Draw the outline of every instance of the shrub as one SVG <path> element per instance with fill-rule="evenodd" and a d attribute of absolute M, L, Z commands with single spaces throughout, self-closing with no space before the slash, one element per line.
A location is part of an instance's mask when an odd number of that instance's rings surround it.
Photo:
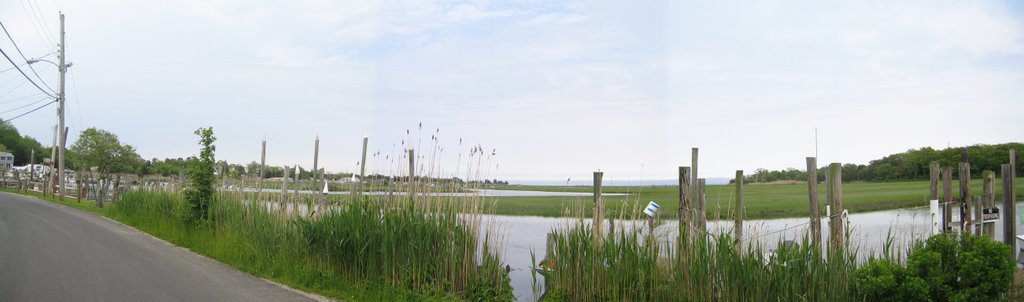
<path fill-rule="evenodd" d="M 213 143 L 216 139 L 213 135 L 212 127 L 206 128 L 198 128 L 194 133 L 200 136 L 199 144 L 202 146 L 199 157 L 192 160 L 189 166 L 188 173 L 191 183 L 184 191 L 184 198 L 187 202 L 190 208 L 190 212 L 188 218 L 191 222 L 204 221 L 209 218 L 208 212 L 214 196 L 214 166 L 215 162 L 214 157 L 215 147 Z"/>
<path fill-rule="evenodd" d="M 1015 269 L 1015 265 L 1010 255 L 1010 247 L 985 237 L 964 234 L 960 236 L 953 234 L 938 234 L 930 238 L 923 244 L 916 245 L 910 253 L 906 268 L 887 260 L 872 260 L 855 272 L 852 291 L 856 298 L 870 301 L 991 301 L 996 300 L 1009 289 Z"/>
<path fill-rule="evenodd" d="M 997 299 L 1000 294 L 1008 290 L 1016 267 L 1010 254 L 1011 247 L 984 237 L 965 234 L 958 238 L 951 234 L 940 234 L 930 237 L 925 244 L 916 248 L 911 252 L 908 262 L 908 268 L 927 282 L 929 286 L 931 299 L 935 301 L 991 301 Z"/>
<path fill-rule="evenodd" d="M 928 286 L 923 279 L 910 273 L 908 269 L 887 259 L 872 259 L 865 265 L 855 271 L 853 278 L 853 293 L 855 297 L 862 298 L 867 301 L 928 301 Z"/>

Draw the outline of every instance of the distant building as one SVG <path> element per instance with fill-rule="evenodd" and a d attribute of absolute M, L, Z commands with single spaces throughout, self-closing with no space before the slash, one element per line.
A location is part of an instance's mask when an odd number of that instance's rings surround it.
<path fill-rule="evenodd" d="M 7 169 L 13 168 L 13 164 L 14 158 L 13 154 L 6 152 L 0 152 L 0 168 Z"/>

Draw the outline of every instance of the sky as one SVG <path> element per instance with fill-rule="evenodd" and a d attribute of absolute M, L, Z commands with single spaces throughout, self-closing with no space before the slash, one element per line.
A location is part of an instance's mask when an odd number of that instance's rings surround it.
<path fill-rule="evenodd" d="M 267 164 L 312 166 L 314 139 L 320 137 L 320 166 L 335 172 L 357 171 L 363 136 L 369 137 L 368 172 L 403 174 L 403 149 L 416 148 L 422 174 L 512 180 L 585 180 L 601 170 L 607 180 L 638 181 L 676 178 L 677 166 L 690 166 L 691 148 L 700 148 L 700 177 L 730 177 L 738 170 L 804 168 L 805 157 L 817 154 L 819 163 L 863 163 L 912 148 L 1024 142 L 1024 3 L 1012 1 L 754 1 L 358 1 L 100 0 L 92 1 L 14 0 L 0 2 L 0 19 L 27 58 L 41 57 L 57 49 L 59 10 L 66 15 L 68 58 L 73 63 L 67 80 L 69 146 L 86 127 L 110 130 L 148 159 L 185 157 L 199 153 L 195 128 L 212 126 L 218 139 L 216 158 L 234 163 L 259 161 L 261 140 L 267 139 Z M 8 119 L 31 109 L 43 95 L 14 70 L 0 72 L 0 118 Z M 50 146 L 56 108 L 52 105 L 11 121 L 22 132 Z M 56 67 L 41 63 L 32 65 L 49 87 L 57 87 Z M 13 54 L 11 41 L 1 37 L 0 49 Z M 0 71 L 12 67 L 0 59 Z"/>

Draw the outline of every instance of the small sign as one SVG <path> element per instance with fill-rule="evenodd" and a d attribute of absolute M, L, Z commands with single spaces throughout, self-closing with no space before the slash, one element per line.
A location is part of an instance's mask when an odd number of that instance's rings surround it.
<path fill-rule="evenodd" d="M 650 201 L 647 206 L 644 210 L 644 214 L 648 215 L 650 217 L 655 217 L 660 209 L 660 206 L 656 203 L 652 201 Z"/>
<path fill-rule="evenodd" d="M 983 220 L 987 221 L 994 220 L 998 220 L 1000 216 L 999 213 L 999 208 L 984 208 L 983 211 Z"/>

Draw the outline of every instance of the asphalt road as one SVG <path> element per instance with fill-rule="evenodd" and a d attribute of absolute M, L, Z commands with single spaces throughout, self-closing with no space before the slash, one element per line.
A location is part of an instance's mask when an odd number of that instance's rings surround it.
<path fill-rule="evenodd" d="M 7 193 L 0 193 L 0 301 L 314 301 L 312 297 L 247 274 L 102 217 L 51 203 Z"/>

